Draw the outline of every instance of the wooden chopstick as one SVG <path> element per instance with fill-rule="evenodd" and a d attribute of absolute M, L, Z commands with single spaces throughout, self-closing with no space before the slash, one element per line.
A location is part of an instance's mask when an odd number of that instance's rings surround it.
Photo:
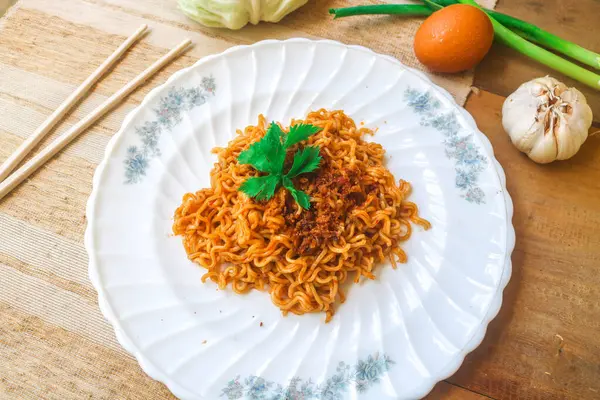
<path fill-rule="evenodd" d="M 131 46 L 136 41 L 145 33 L 148 27 L 145 24 L 141 26 L 130 36 L 73 92 L 67 98 L 36 130 L 33 134 L 26 139 L 17 149 L 0 167 L 0 182 L 6 178 L 22 160 L 39 142 L 67 112 L 75 104 L 87 93 L 90 88 L 99 78 L 103 76 L 106 72 Z"/>
<path fill-rule="evenodd" d="M 93 123 L 111 109 L 125 97 L 141 84 L 164 66 L 182 53 L 192 42 L 188 38 L 170 51 L 105 101 L 70 129 L 59 137 L 5 180 L 0 183 L 0 200 L 7 194 L 69 143 Z"/>

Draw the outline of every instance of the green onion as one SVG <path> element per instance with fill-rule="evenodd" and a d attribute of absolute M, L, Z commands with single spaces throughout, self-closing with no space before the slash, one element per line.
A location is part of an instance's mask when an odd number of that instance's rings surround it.
<path fill-rule="evenodd" d="M 341 8 L 333 8 L 329 9 L 329 13 L 334 15 L 334 19 L 351 16 L 361 15 L 376 14 L 404 15 L 407 16 L 428 16 L 432 14 L 432 10 L 428 7 L 424 5 L 388 4 L 379 4 L 377 5 L 370 5 Z"/>
<path fill-rule="evenodd" d="M 424 5 L 391 4 L 377 4 L 375 5 L 368 5 L 339 8 L 330 8 L 328 13 L 334 15 L 334 19 L 353 16 L 364 15 L 378 15 L 376 14 L 387 15 L 422 16 L 430 16 L 433 12 L 430 8 Z"/>
<path fill-rule="evenodd" d="M 600 90 L 600 75 L 594 73 L 564 59 L 530 42 L 505 27 L 494 18 L 490 16 L 490 19 L 493 25 L 495 34 L 498 40 L 508 46 L 537 61 L 595 89 Z M 459 0 L 462 4 L 466 4 L 481 8 L 474 0 Z"/>
<path fill-rule="evenodd" d="M 444 5 L 438 4 L 439 3 L 433 0 L 421 0 L 425 5 L 434 11 L 440 10 L 440 9 L 444 8 Z"/>
<path fill-rule="evenodd" d="M 511 16 L 482 8 L 487 14 L 496 20 L 501 24 L 509 28 L 521 37 L 568 56 L 582 63 L 600 70 L 600 54 L 591 51 L 569 41 L 563 39 L 536 26 Z M 414 5 L 394 4 L 359 6 L 335 9 L 330 9 L 329 12 L 337 18 L 368 14 L 388 14 L 408 16 L 428 16 L 432 14 L 434 10 L 446 6 L 459 3 L 459 0 L 424 0 L 428 5 Z"/>
<path fill-rule="evenodd" d="M 499 13 L 491 11 L 488 14 L 502 24 L 508 27 L 520 36 L 528 40 L 539 44 L 543 46 L 561 53 L 593 68 L 600 69 L 600 54 L 593 52 L 574 43 L 563 39 L 536 26 L 515 18 Z"/>
<path fill-rule="evenodd" d="M 501 24 L 517 33 L 521 37 L 568 56 L 582 63 L 600 70 L 600 54 L 593 52 L 574 43 L 566 40 L 525 21 L 497 12 L 479 7 L 485 11 L 488 15 L 495 19 Z M 458 0 L 434 0 L 435 3 L 446 6 L 458 3 Z"/>

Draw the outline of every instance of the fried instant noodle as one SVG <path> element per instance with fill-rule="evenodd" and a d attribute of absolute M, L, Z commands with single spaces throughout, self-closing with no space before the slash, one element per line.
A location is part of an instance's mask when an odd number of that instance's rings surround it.
<path fill-rule="evenodd" d="M 202 282 L 210 279 L 223 289 L 230 285 L 236 293 L 244 293 L 253 289 L 269 291 L 273 302 L 284 313 L 302 314 L 312 312 L 325 312 L 327 323 L 334 314 L 334 304 L 345 300 L 342 284 L 350 280 L 356 283 L 363 277 L 374 279 L 374 267 L 388 259 L 394 268 L 408 259 L 400 245 L 410 237 L 412 222 L 428 230 L 430 223 L 419 217 L 417 206 L 405 200 L 411 189 L 410 183 L 401 180 L 397 185 L 393 176 L 383 164 L 385 151 L 381 145 L 364 141 L 362 136 L 374 133 L 365 127 L 357 127 L 353 120 L 340 111 L 319 110 L 309 114 L 305 120 L 294 120 L 291 125 L 302 122 L 318 126 L 323 129 L 288 151 L 285 170 L 290 168 L 293 153 L 303 145 L 319 146 L 322 160 L 318 169 L 294 179 L 295 187 L 307 193 L 311 199 L 311 207 L 307 211 L 298 206 L 285 188 L 279 188 L 274 197 L 267 201 L 258 201 L 237 190 L 246 179 L 260 174 L 251 165 L 239 165 L 237 159 L 240 153 L 263 137 L 268 126 L 263 115 L 259 116 L 258 124 L 237 132 L 237 136 L 224 148 L 214 148 L 218 160 L 211 172 L 211 187 L 184 195 L 182 203 L 175 213 L 173 232 L 182 236 L 185 249 L 190 259 L 207 269 Z"/>

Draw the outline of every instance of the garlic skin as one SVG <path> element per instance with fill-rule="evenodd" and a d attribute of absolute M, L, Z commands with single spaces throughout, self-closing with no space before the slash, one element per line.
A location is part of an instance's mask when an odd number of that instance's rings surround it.
<path fill-rule="evenodd" d="M 592 121 L 592 112 L 583 94 L 575 88 L 569 88 L 563 83 L 551 77 L 546 76 L 524 83 L 504 101 L 502 112 L 502 123 L 505 130 L 509 135 L 514 145 L 537 163 L 549 163 L 556 160 L 565 160 L 575 155 L 587 137 Z"/>

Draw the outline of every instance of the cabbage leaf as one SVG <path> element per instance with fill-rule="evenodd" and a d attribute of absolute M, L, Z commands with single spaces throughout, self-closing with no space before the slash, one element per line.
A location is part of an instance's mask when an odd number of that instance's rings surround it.
<path fill-rule="evenodd" d="M 257 24 L 261 21 L 274 22 L 278 22 L 288 14 L 307 3 L 308 0 L 178 0 L 179 7 L 188 17 L 208 27 L 224 27 L 235 30 L 241 28 L 249 23 Z"/>

